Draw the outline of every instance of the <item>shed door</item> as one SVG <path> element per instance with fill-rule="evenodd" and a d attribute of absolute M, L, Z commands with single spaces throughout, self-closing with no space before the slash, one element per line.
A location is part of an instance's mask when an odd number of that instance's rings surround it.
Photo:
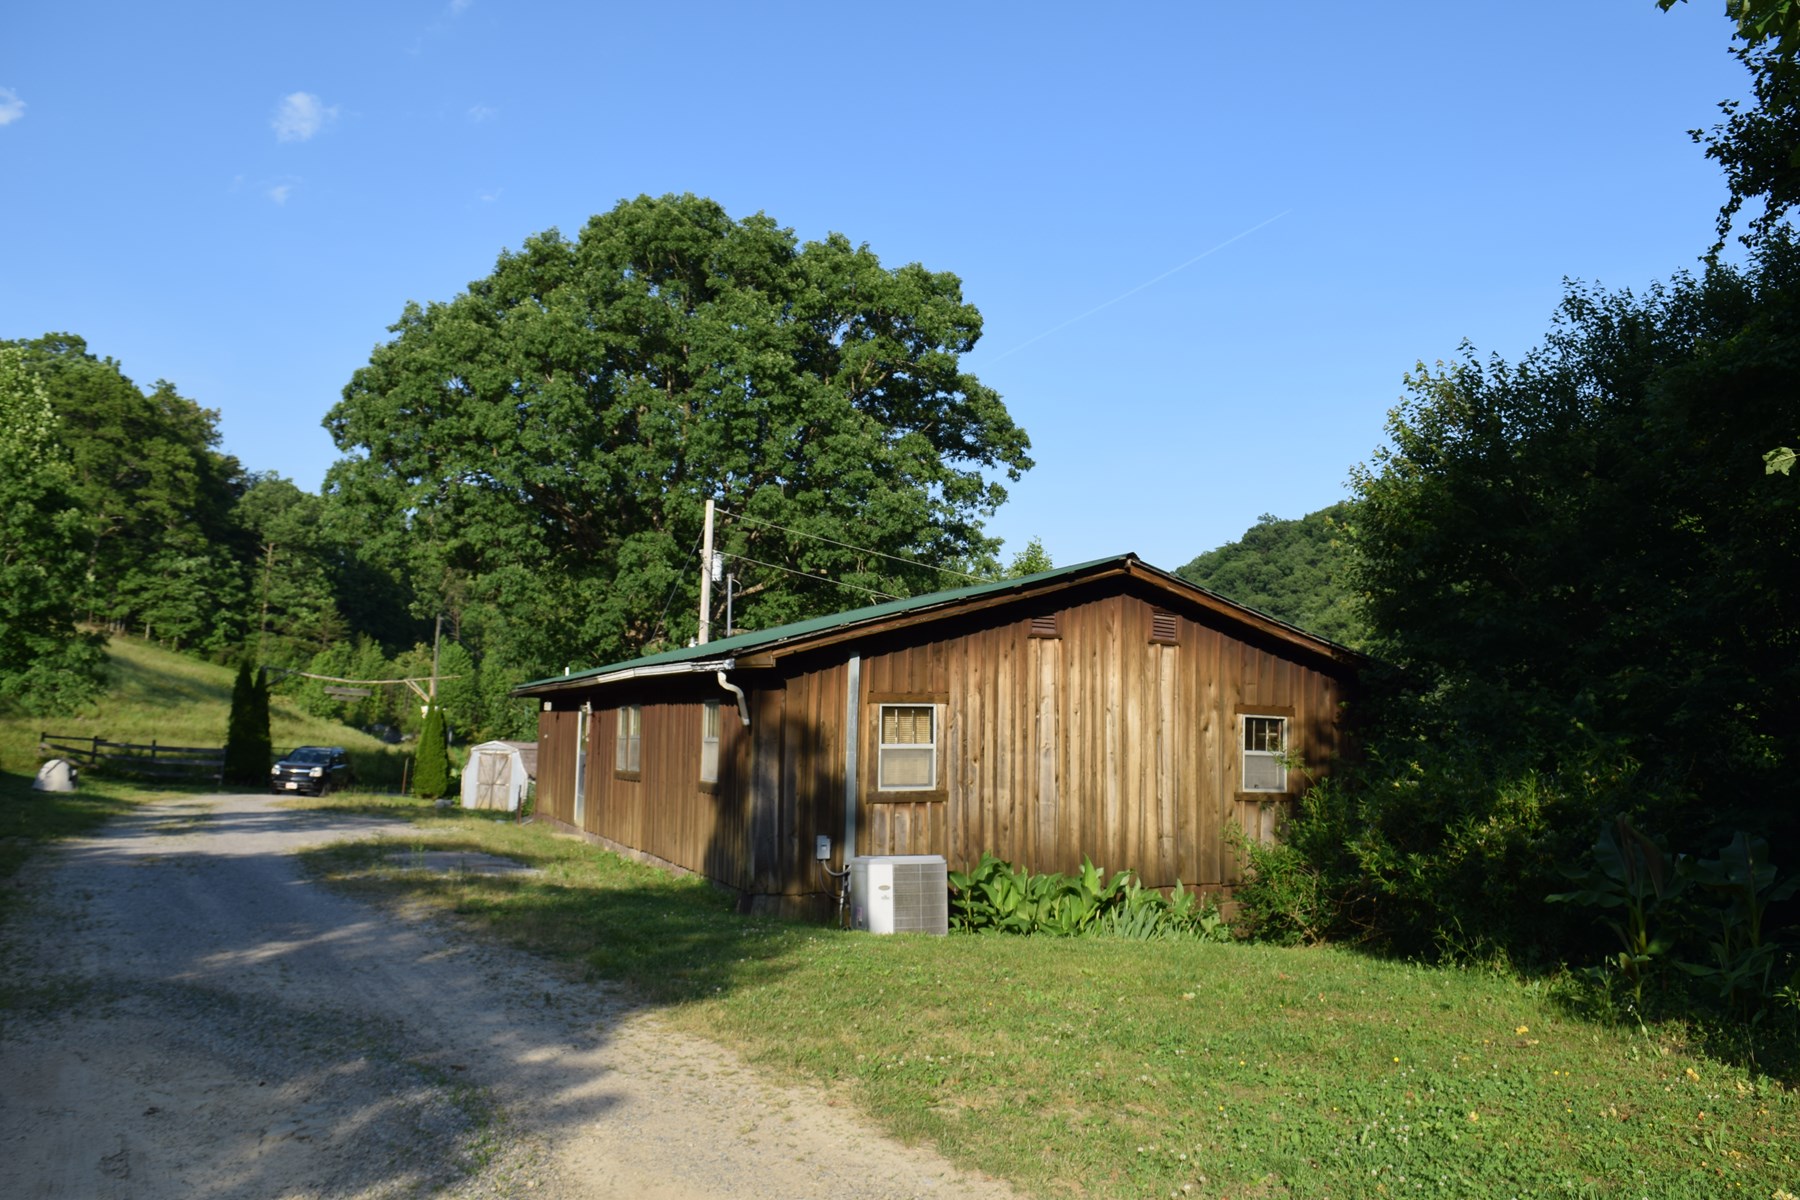
<path fill-rule="evenodd" d="M 482 809 L 508 809 L 512 755 L 508 752 L 484 751 L 479 754 L 477 784 L 476 807 Z"/>

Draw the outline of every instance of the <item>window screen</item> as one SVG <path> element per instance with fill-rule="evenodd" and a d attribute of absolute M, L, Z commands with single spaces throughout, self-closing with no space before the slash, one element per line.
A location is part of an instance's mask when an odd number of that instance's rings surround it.
<path fill-rule="evenodd" d="M 1249 792 L 1286 792 L 1285 739 L 1286 717 L 1244 716 L 1242 720 L 1243 742 L 1242 790 Z"/>
<path fill-rule="evenodd" d="M 641 748 L 641 706 L 632 705 L 618 710 L 616 744 L 616 770 L 623 772 L 636 772 L 640 770 Z"/>
<path fill-rule="evenodd" d="M 933 790 L 936 785 L 936 708 L 931 705 L 880 705 L 877 789 L 884 791 L 903 790 Z"/>
<path fill-rule="evenodd" d="M 715 701 L 703 702 L 702 711 L 700 781 L 705 782 L 716 782 L 718 778 L 720 716 L 720 704 Z"/>

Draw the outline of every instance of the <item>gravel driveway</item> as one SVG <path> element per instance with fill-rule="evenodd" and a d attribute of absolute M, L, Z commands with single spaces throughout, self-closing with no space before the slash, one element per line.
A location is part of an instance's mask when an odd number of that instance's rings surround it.
<path fill-rule="evenodd" d="M 811 1089 L 769 1084 L 716 1045 L 662 1029 L 654 1014 L 593 986 L 572 984 L 532 957 L 464 939 L 438 920 L 404 918 L 307 883 L 290 855 L 300 848 L 395 827 L 374 820 L 278 808 L 264 796 L 176 797 L 149 805 L 37 860 L 15 882 L 33 898 L 11 923 L 0 956 L 16 1004 L 0 1011 L 0 1197 L 29 1198 L 381 1197 L 403 1195 L 578 1197 L 1011 1197 L 1004 1185 L 959 1172 L 928 1150 L 897 1145 Z"/>

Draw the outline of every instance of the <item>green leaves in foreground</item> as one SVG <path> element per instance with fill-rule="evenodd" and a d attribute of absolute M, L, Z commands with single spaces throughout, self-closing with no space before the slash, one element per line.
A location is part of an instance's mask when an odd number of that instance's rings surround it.
<path fill-rule="evenodd" d="M 1784 986 L 1781 976 L 1794 955 L 1764 932 L 1768 909 L 1800 891 L 1800 875 L 1778 876 L 1766 840 L 1738 831 L 1713 859 L 1696 860 L 1686 855 L 1669 855 L 1623 817 L 1603 824 L 1593 850 L 1593 865 L 1584 873 L 1569 873 L 1580 886 L 1546 899 L 1596 909 L 1622 948 L 1589 973 L 1604 984 L 1614 969 L 1630 984 L 1634 1004 L 1641 1007 L 1645 985 L 1666 964 L 1714 987 L 1717 1002 L 1755 1026 L 1782 1000 L 1791 1005 L 1800 985 L 1800 970 Z"/>
<path fill-rule="evenodd" d="M 1170 897 L 1141 885 L 1131 870 L 1117 872 L 1110 880 L 1085 856 L 1079 875 L 1031 874 L 987 852 L 972 872 L 950 872 L 952 924 L 955 929 L 1069 937 L 1095 934 L 1141 940 L 1181 937 L 1222 941 L 1230 939 L 1225 923 L 1210 901 L 1177 885 Z"/>

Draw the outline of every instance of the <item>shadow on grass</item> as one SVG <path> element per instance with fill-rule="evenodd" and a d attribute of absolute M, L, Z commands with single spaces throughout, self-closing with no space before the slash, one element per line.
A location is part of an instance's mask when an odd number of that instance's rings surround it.
<path fill-rule="evenodd" d="M 642 1003 L 676 1004 L 775 981 L 789 969 L 783 962 L 789 950 L 823 930 L 786 919 L 737 915 L 732 895 L 698 878 L 674 876 L 530 826 L 417 808 L 410 814 L 418 836 L 329 846 L 305 852 L 301 859 L 315 876 L 355 894 L 424 903 L 472 922 L 505 942 L 578 967 L 589 977 L 624 983 Z M 496 855 L 528 864 L 537 874 L 486 875 L 475 872 L 442 872 L 407 867 L 407 852 L 415 849 Z M 403 815 L 392 806 L 343 803 L 332 808 L 377 816 Z"/>
<path fill-rule="evenodd" d="M 1640 992 L 1634 992 L 1627 977 L 1609 964 L 1593 970 L 1561 962 L 1516 963 L 1499 945 L 1484 942 L 1472 947 L 1445 941 L 1436 959 L 1397 952 L 1375 943 L 1336 943 L 1339 949 L 1377 963 L 1427 963 L 1443 970 L 1485 972 L 1540 991 L 1554 1008 L 1571 1019 L 1624 1031 L 1640 1031 L 1649 1044 L 1678 1046 L 1791 1088 L 1800 1085 L 1800 997 L 1792 994 L 1800 985 L 1800 963 L 1790 954 L 1775 976 L 1776 984 L 1791 974 L 1793 981 L 1786 990 L 1766 996 L 1760 1009 L 1747 1010 L 1741 994 L 1734 1005 L 1666 958 L 1657 964 Z"/>

